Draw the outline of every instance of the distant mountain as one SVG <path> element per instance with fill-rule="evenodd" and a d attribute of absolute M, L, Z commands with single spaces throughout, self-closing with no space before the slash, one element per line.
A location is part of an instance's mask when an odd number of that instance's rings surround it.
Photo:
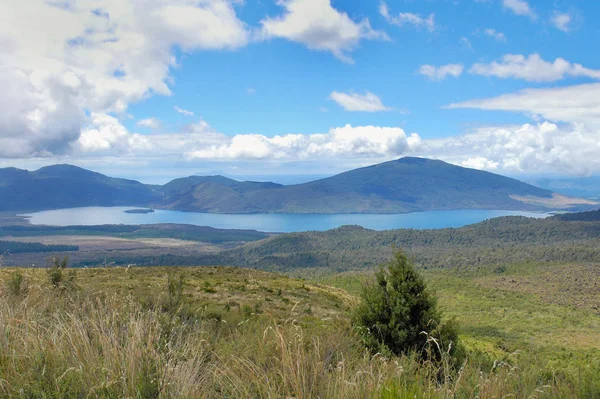
<path fill-rule="evenodd" d="M 180 210 L 225 213 L 251 213 L 255 212 L 278 213 L 398 213 L 431 210 L 464 209 L 538 210 L 545 209 L 567 209 L 574 205 L 587 202 L 567 198 L 516 180 L 487 172 L 459 167 L 441 161 L 409 157 L 350 171 L 331 177 L 303 184 L 284 186 L 271 183 L 236 182 L 229 179 L 222 181 L 213 178 L 191 186 L 178 197 L 166 200 L 163 206 Z"/>
<path fill-rule="evenodd" d="M 142 205 L 159 201 L 162 197 L 159 189 L 154 186 L 145 185 L 137 181 L 113 178 L 70 165 L 54 165 L 31 172 L 14 168 L 0 169 L 0 210 L 7 211 L 36 210 L 88 206 Z"/>
<path fill-rule="evenodd" d="M 587 198 L 600 199 L 600 176 L 589 176 L 591 177 L 571 178 L 542 178 L 528 181 L 532 184 L 536 186 L 566 195 Z"/>
<path fill-rule="evenodd" d="M 0 169 L 0 211 L 49 209 L 83 206 L 149 206 L 158 208 L 215 213 L 399 213 L 432 210 L 471 209 L 534 210 L 575 209 L 595 204 L 595 202 L 570 198 L 509 178 L 487 172 L 459 167 L 440 161 L 418 158 L 402 158 L 397 160 L 350 171 L 331 177 L 297 185 L 284 185 L 266 182 L 241 182 L 221 176 L 193 176 L 174 180 L 162 186 L 145 185 L 137 181 L 112 178 L 70 165 L 55 165 L 32 172 L 12 168 Z"/>

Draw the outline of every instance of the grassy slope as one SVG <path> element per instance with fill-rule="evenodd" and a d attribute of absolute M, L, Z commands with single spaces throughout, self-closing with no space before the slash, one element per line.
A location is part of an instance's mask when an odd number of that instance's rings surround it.
<path fill-rule="evenodd" d="M 15 396 L 19 389 L 39 398 L 42 394 L 112 396 L 217 397 L 361 397 L 501 397 L 510 393 L 520 397 L 598 397 L 600 382 L 593 376 L 600 371 L 600 315 L 575 302 L 555 303 L 553 296 L 545 296 L 546 289 L 559 280 L 566 284 L 572 278 L 591 277 L 589 267 L 509 266 L 501 273 L 495 267 L 469 271 L 427 271 L 426 278 L 436 292 L 447 317 L 455 316 L 472 357 L 459 375 L 447 374 L 449 381 L 431 378 L 444 370 L 419 365 L 410 358 L 387 359 L 365 356 L 349 327 L 347 310 L 352 307 L 366 274 L 329 274 L 307 281 L 259 271 L 230 268 L 124 268 L 79 270 L 76 281 L 80 288 L 72 293 L 57 293 L 48 286 L 44 270 L 22 270 L 30 287 L 28 297 L 12 297 L 4 287 L 0 301 L 0 321 L 7 331 L 0 352 L 0 378 L 8 383 L 0 386 L 4 396 Z M 175 311 L 165 307 L 167 275 L 185 275 L 184 301 Z M 526 279 L 541 286 L 535 294 L 513 287 L 509 281 Z M 0 269 L 0 280 L 6 280 L 13 271 Z M 586 295 L 597 299 L 597 292 L 590 286 Z M 545 278 L 547 272 L 555 276 L 554 281 Z M 331 288 L 328 283 L 345 289 Z"/>
<path fill-rule="evenodd" d="M 516 352 L 537 358 L 550 369 L 575 372 L 586 367 L 595 367 L 600 371 L 600 297 L 599 290 L 600 264 L 517 264 L 503 267 L 484 267 L 471 269 L 431 270 L 425 272 L 426 279 L 439 298 L 439 304 L 447 317 L 455 317 L 460 327 L 462 337 L 471 349 L 479 349 L 500 359 L 505 358 Z M 344 288 L 355 295 L 361 291 L 362 282 L 369 277 L 363 272 L 313 276 L 314 280 Z"/>

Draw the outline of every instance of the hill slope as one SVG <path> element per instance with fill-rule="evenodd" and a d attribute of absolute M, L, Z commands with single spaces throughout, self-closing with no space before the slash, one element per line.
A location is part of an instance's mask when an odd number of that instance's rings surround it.
<path fill-rule="evenodd" d="M 285 186 L 269 183 L 240 182 L 209 180 L 191 186 L 178 197 L 166 200 L 165 206 L 172 209 L 221 213 L 251 213 L 255 212 L 276 213 L 400 213 L 430 210 L 473 209 L 531 210 L 552 209 L 564 209 L 576 204 L 585 202 L 558 196 L 549 191 L 509 178 L 487 172 L 459 167 L 440 161 L 418 158 L 402 158 L 397 160 L 350 171 L 332 177 L 298 185 Z"/>
<path fill-rule="evenodd" d="M 113 178 L 70 165 L 54 165 L 31 172 L 14 168 L 0 169 L 0 211 L 34 210 L 88 206 L 142 205 L 160 200 L 159 191 L 153 186 L 145 185 L 137 181 Z"/>
<path fill-rule="evenodd" d="M 569 209 L 596 203 L 592 201 L 573 199 L 509 178 L 487 172 L 459 167 L 440 161 L 418 158 L 404 158 L 397 160 L 350 171 L 331 177 L 302 184 L 286 186 L 267 182 L 241 182 L 221 176 L 194 176 L 174 180 L 163 186 L 146 185 L 136 181 L 114 178 L 69 165 L 55 165 L 32 172 L 12 168 L 0 169 L 0 211 L 35 210 L 84 206 L 145 206 L 186 211 L 217 213 L 398 213 L 432 210 L 468 209 L 536 210 Z"/>

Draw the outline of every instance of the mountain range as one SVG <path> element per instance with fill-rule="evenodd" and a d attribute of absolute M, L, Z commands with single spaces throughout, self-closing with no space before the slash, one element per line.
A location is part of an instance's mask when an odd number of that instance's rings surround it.
<path fill-rule="evenodd" d="M 568 197 L 514 179 L 483 171 L 460 167 L 436 160 L 406 157 L 393 161 L 353 170 L 334 176 L 302 184 L 284 185 L 267 182 L 238 181 L 222 176 L 192 176 L 174 180 L 164 185 L 148 185 L 132 180 L 113 178 L 70 165 L 48 166 L 32 172 L 14 168 L 0 169 L 0 211 L 27 211 L 87 206 L 140 206 L 187 211 L 215 213 L 398 213 L 433 210 L 468 209 L 537 210 L 582 209 L 595 205 L 594 201 Z"/>

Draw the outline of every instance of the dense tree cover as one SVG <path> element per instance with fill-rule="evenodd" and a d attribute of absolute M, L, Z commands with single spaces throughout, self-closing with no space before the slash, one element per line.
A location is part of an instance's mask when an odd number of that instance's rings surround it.
<path fill-rule="evenodd" d="M 553 218 L 564 221 L 588 221 L 586 222 L 600 221 L 600 210 L 596 210 L 592 211 L 583 212 L 575 213 L 570 213 L 558 215 Z"/>
<path fill-rule="evenodd" d="M 113 262 L 120 265 L 132 264 L 153 266 L 196 265 L 227 265 L 258 268 L 265 270 L 290 270 L 298 268 L 325 268 L 338 271 L 369 268 L 386 262 L 392 254 L 392 246 L 403 247 L 418 268 L 473 267 L 498 264 L 529 262 L 594 262 L 600 260 L 600 222 L 566 221 L 557 216 L 545 219 L 534 219 L 522 217 L 503 217 L 456 229 L 422 230 L 405 229 L 385 231 L 374 231 L 355 226 L 348 226 L 324 232 L 291 233 L 272 236 L 254 231 L 223 230 L 183 225 L 51 227 L 43 226 L 17 226 L 0 228 L 0 235 L 27 236 L 60 234 L 65 235 L 99 235 L 129 238 L 150 237 L 169 237 L 215 243 L 244 242 L 249 243 L 233 249 L 225 249 L 218 253 L 204 254 L 192 254 L 173 248 L 157 254 L 108 251 L 91 253 L 73 259 L 74 266 L 90 266 Z M 588 218 L 585 213 L 579 218 Z"/>
<path fill-rule="evenodd" d="M 78 251 L 80 247 L 73 245 L 47 245 L 39 243 L 18 242 L 12 241 L 0 241 L 0 255 L 8 252 L 12 254 L 29 253 L 40 253 L 59 252 Z"/>

